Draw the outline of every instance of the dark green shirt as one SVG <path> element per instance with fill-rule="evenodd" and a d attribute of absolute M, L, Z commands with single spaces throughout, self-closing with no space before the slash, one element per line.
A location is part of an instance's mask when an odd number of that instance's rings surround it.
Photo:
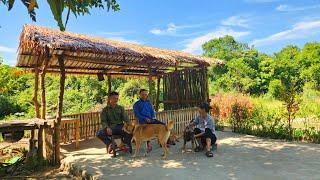
<path fill-rule="evenodd" d="M 100 117 L 101 115 L 101 120 L 102 126 L 103 128 L 107 127 L 111 127 L 111 128 L 119 124 L 122 124 L 124 120 L 125 121 L 127 122 L 128 120 L 128 116 L 123 107 L 119 105 L 116 105 L 114 108 L 109 105 L 105 106 L 102 111 Z"/>

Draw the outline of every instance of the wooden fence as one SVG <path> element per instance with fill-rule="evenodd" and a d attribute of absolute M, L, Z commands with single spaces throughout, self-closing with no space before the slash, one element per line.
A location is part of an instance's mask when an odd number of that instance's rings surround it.
<path fill-rule="evenodd" d="M 83 113 L 67 115 L 64 115 L 62 120 L 61 127 L 61 141 L 65 143 L 70 142 L 77 139 L 86 139 L 91 138 L 96 136 L 96 132 L 101 128 L 100 112 L 90 112 L 86 113 Z M 188 109 L 172 110 L 163 111 L 156 113 L 156 118 L 161 121 L 167 123 L 169 119 L 175 122 L 173 131 L 177 134 L 181 134 L 186 126 L 197 114 L 197 108 L 186 108 Z M 132 110 L 126 110 L 130 120 L 135 120 L 134 114 Z M 68 119 L 74 119 L 80 121 L 77 126 L 77 121 L 71 121 Z M 64 122 L 63 119 L 67 119 L 69 120 Z M 79 128 L 79 132 L 75 131 Z"/>
<path fill-rule="evenodd" d="M 209 98 L 208 89 L 207 70 L 204 68 L 188 68 L 186 69 L 169 73 L 166 73 L 163 77 L 163 101 L 165 110 L 176 110 L 186 108 L 194 107 L 198 105 L 203 102 L 208 102 Z"/>

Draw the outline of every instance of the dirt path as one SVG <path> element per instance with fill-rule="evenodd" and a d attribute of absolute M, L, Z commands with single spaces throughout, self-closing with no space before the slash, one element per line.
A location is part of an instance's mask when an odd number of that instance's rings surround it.
<path fill-rule="evenodd" d="M 97 139 L 86 141 L 81 144 L 82 149 L 70 152 L 74 146 L 64 146 L 63 152 L 66 157 L 63 161 L 66 168 L 70 167 L 75 173 L 81 173 L 85 176 L 101 179 L 128 179 L 132 180 L 137 179 L 210 179 L 264 179 L 268 180 L 273 179 L 320 179 L 320 144 L 295 143 L 258 138 L 253 136 L 236 134 L 229 132 L 218 132 L 218 149 L 215 153 L 214 158 L 207 158 L 202 152 L 198 153 L 188 152 L 183 154 L 180 149 L 182 144 L 170 147 L 170 154 L 167 160 L 161 160 L 160 155 L 163 151 L 154 144 L 154 148 L 149 157 L 142 157 L 142 152 L 139 158 L 133 159 L 128 155 L 124 154 L 116 158 L 111 158 L 110 155 L 106 155 L 104 145 Z"/>

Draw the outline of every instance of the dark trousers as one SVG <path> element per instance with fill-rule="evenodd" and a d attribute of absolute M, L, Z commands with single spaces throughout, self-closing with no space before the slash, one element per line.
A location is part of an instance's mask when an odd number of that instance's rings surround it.
<path fill-rule="evenodd" d="M 204 145 L 206 144 L 206 138 L 210 138 L 211 140 L 211 145 L 215 144 L 217 139 L 215 135 L 211 130 L 212 129 L 207 128 L 206 127 L 205 132 L 200 138 L 201 138 L 201 144 Z M 194 131 L 195 135 L 200 134 L 202 132 L 199 128 L 195 128 Z"/>
<path fill-rule="evenodd" d="M 164 125 L 166 124 L 156 119 L 152 119 L 150 123 L 147 124 L 160 124 Z"/>
<path fill-rule="evenodd" d="M 115 135 L 120 135 L 121 137 L 122 142 L 126 144 L 127 144 L 130 148 L 131 144 L 132 135 L 131 135 L 127 133 L 122 130 L 123 126 L 123 124 L 119 124 L 114 127 L 110 129 L 112 129 L 112 134 Z M 97 132 L 96 136 L 107 145 L 109 145 L 111 142 L 111 136 L 108 136 L 105 129 L 102 129 Z"/>

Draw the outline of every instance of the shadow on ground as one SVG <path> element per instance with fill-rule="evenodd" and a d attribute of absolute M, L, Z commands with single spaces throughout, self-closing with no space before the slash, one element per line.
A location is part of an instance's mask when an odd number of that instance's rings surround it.
<path fill-rule="evenodd" d="M 161 160 L 162 149 L 158 145 L 154 144 L 154 149 L 148 157 L 143 157 L 143 150 L 140 156 L 134 159 L 128 154 L 121 153 L 117 158 L 111 158 L 111 156 L 106 154 L 105 146 L 97 139 L 91 139 L 80 143 L 81 148 L 75 151 L 73 145 L 63 145 L 64 162 L 73 163 L 90 174 L 100 179 L 110 178 L 115 179 L 148 179 L 205 179 L 209 178 L 222 179 L 320 179 L 319 169 L 320 165 L 320 144 L 296 143 L 258 138 L 253 136 L 236 134 L 229 132 L 218 132 L 218 148 L 213 158 L 207 158 L 204 154 L 204 152 L 194 153 L 190 151 L 185 153 L 181 153 L 181 142 L 170 148 L 170 154 L 167 160 Z"/>

